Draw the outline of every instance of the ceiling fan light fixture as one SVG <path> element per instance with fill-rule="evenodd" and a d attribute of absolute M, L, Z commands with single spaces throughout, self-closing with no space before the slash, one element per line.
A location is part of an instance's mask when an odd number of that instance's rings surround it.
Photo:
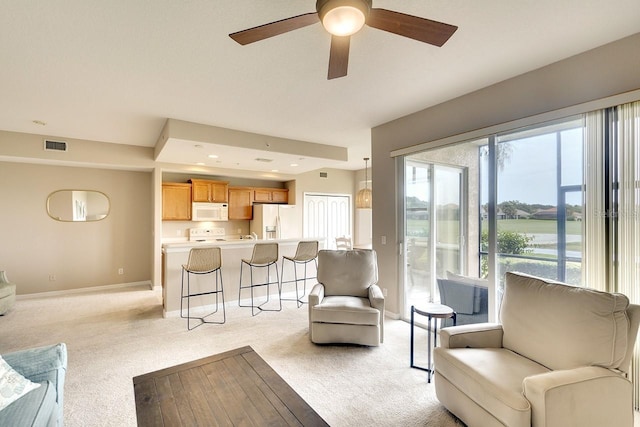
<path fill-rule="evenodd" d="M 331 34 L 337 36 L 349 36 L 358 32 L 364 25 L 369 14 L 372 2 L 364 0 L 318 0 L 316 5 L 319 17 L 325 29 Z"/>

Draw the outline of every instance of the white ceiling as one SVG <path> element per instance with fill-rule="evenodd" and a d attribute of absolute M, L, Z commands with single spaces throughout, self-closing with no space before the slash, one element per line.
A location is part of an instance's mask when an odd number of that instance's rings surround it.
<path fill-rule="evenodd" d="M 330 81 L 326 79 L 330 38 L 318 24 L 243 47 L 228 37 L 228 33 L 315 10 L 315 0 L 1 0 L 0 15 L 0 130 L 154 147 L 167 118 L 307 142 L 348 147 L 348 162 L 267 153 L 282 160 L 280 172 L 293 173 L 324 167 L 363 169 L 363 157 L 370 155 L 370 128 L 394 119 L 640 31 L 640 0 L 374 0 L 373 5 L 460 26 L 451 39 L 440 48 L 367 27 L 352 37 L 348 77 Z M 168 144 L 158 160 L 179 163 L 207 162 L 209 166 L 274 169 L 276 164 L 238 164 L 261 152 L 235 152 L 236 159 L 201 159 L 202 155 L 225 151 L 224 141 L 205 142 L 204 149 L 191 149 L 201 142 L 175 141 Z M 307 160 L 298 169 L 288 166 L 294 160 Z"/>

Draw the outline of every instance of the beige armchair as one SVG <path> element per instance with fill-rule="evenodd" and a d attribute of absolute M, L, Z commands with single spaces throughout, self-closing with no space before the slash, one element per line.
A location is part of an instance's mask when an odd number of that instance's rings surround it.
<path fill-rule="evenodd" d="M 378 275 L 376 252 L 372 250 L 321 250 L 318 254 L 317 283 L 309 294 L 309 329 L 311 341 L 318 344 L 331 343 L 348 343 L 372 346 L 377 346 L 383 342 L 384 306 L 384 297 L 381 290 L 377 285 Z"/>
<path fill-rule="evenodd" d="M 578 426 L 583 427 L 610 426 L 633 427 L 632 383 L 629 378 L 630 365 L 640 320 L 640 306 L 631 304 L 626 296 L 571 286 L 517 273 L 507 273 L 499 323 L 482 323 L 441 329 L 441 346 L 435 349 L 435 385 L 437 397 L 446 408 L 469 426 L 552 427 Z"/>

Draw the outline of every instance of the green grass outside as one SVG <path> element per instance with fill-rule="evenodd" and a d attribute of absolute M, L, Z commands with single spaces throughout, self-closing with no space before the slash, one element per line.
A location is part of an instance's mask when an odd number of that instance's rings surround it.
<path fill-rule="evenodd" d="M 529 234 L 557 234 L 557 225 L 556 221 L 548 220 L 522 219 L 509 219 L 507 220 L 498 220 L 497 222 L 499 230 L 512 231 Z M 567 234 L 572 235 L 582 235 L 582 223 L 578 221 L 567 221 L 566 226 Z"/>
<path fill-rule="evenodd" d="M 536 234 L 557 234 L 557 226 L 556 221 L 548 220 L 522 219 L 509 219 L 507 220 L 498 220 L 498 229 L 504 231 L 512 231 L 529 235 Z M 438 222 L 438 240 L 442 243 L 457 243 L 459 239 L 458 230 L 458 221 L 450 220 L 442 220 Z M 428 237 L 429 220 L 408 220 L 407 225 L 408 235 L 418 237 Z M 567 221 L 566 225 L 567 235 L 582 235 L 582 223 L 578 221 Z M 580 250 L 582 244 L 578 243 L 570 243 L 566 245 L 568 250 Z M 488 225 L 483 222 L 483 227 Z M 555 247 L 554 244 L 549 247 Z"/>

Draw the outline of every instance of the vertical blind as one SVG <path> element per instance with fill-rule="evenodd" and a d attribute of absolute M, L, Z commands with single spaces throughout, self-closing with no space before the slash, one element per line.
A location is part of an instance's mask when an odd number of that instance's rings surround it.
<path fill-rule="evenodd" d="M 640 102 L 621 105 L 617 108 L 616 139 L 616 184 L 613 189 L 617 189 L 616 199 L 617 206 L 614 224 L 615 244 L 615 256 L 613 260 L 615 272 L 615 291 L 620 292 L 628 296 L 631 303 L 640 304 L 640 133 Z M 631 378 L 633 382 L 634 404 L 636 409 L 640 408 L 640 356 L 638 350 L 640 346 L 636 342 L 636 348 L 632 361 Z"/>
<path fill-rule="evenodd" d="M 585 190 L 584 195 L 583 224 L 582 222 L 583 248 L 582 283 L 586 286 L 603 291 L 607 291 L 608 278 L 607 273 L 607 255 L 605 209 L 606 170 L 605 165 L 605 122 L 603 110 L 586 113 L 584 135 L 585 143 L 584 150 L 583 173 Z"/>

